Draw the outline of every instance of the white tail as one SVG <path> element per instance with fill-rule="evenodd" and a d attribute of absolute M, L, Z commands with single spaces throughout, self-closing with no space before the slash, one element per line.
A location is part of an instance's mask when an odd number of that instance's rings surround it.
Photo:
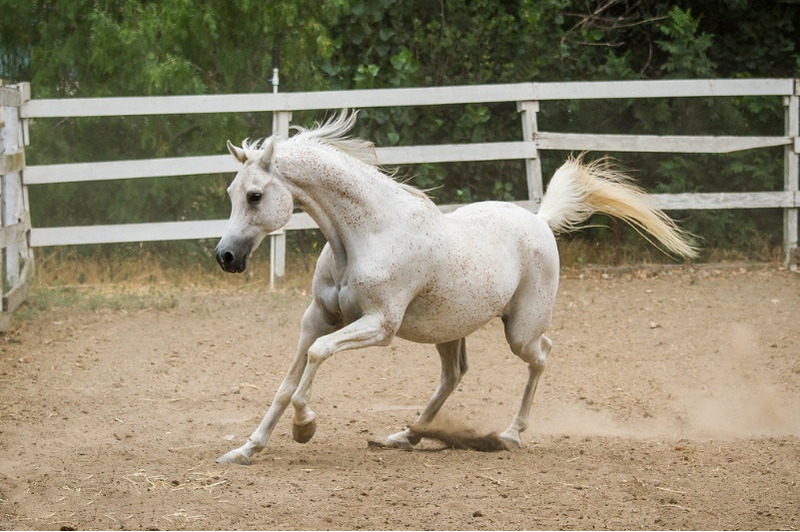
<path fill-rule="evenodd" d="M 612 167 L 606 158 L 584 164 L 580 157 L 569 159 L 555 172 L 542 199 L 539 215 L 543 217 L 555 234 L 575 230 L 594 213 L 601 212 L 624 220 L 646 238 L 650 240 L 642 231 L 646 231 L 671 252 L 684 257 L 697 257 L 697 250 L 690 242 L 688 233 L 679 228 L 664 212 L 652 206 L 650 198 L 645 191 L 631 183 L 629 178 Z"/>

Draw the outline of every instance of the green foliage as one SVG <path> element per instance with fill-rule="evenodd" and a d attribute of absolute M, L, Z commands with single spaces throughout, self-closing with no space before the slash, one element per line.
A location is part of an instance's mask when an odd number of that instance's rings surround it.
<path fill-rule="evenodd" d="M 316 7 L 317 2 L 283 2 L 268 6 L 253 2 L 170 0 L 163 2 L 74 0 L 70 1 L 0 2 L 4 17 L 0 23 L 0 50 L 9 51 L 0 65 L 3 78 L 30 80 L 36 98 L 260 92 L 269 90 L 272 73 L 272 46 L 286 40 L 292 45 L 283 47 L 284 72 L 281 86 L 306 90 L 323 87 L 321 74 L 306 57 L 325 55 L 331 47 L 324 28 L 326 8 L 316 12 L 321 18 L 309 20 L 303 15 Z M 32 144 L 26 156 L 30 164 L 76 162 L 224 153 L 225 139 L 267 135 L 271 128 L 271 113 L 252 113 L 239 115 L 215 115 L 89 118 L 37 121 L 32 127 Z M 60 185 L 31 188 L 32 220 L 38 226 L 157 221 L 225 217 L 227 212 L 224 190 L 229 176 L 213 176 Z"/>
<path fill-rule="evenodd" d="M 270 90 L 272 45 L 281 44 L 281 90 L 295 91 L 581 80 L 780 77 L 800 77 L 800 3 L 702 0 L 651 1 L 481 0 L 466 3 L 419 0 L 342 0 L 266 2 L 215 0 L 117 1 L 103 0 L 0 0 L 0 78 L 31 81 L 36 98 L 261 92 Z M 28 162 L 38 164 L 223 153 L 225 140 L 268 135 L 272 118 L 267 112 L 232 115 L 212 115 L 41 120 L 33 124 Z M 659 134 L 781 135 L 783 107 L 775 98 L 739 98 L 545 102 L 539 114 L 540 129 L 550 131 Z M 38 226 L 225 217 L 228 207 L 223 193 L 228 176 L 214 175 L 31 188 L 34 225 Z M 430 108 L 377 108 L 362 112 L 357 133 L 381 146 L 519 140 L 520 118 L 512 104 L 484 104 Z M 776 190 L 781 186 L 782 151 L 777 149 L 713 156 L 616 154 L 650 191 Z M 521 161 L 439 165 L 425 164 L 403 169 L 401 174 L 442 202 L 464 202 L 487 199 L 523 199 L 528 195 Z M 766 234 L 770 245 L 780 240 L 773 212 L 679 212 L 689 227 L 706 239 L 703 245 L 738 246 L 753 235 Z M 566 153 L 543 153 L 544 174 L 550 175 Z M 319 236 L 296 238 L 291 245 L 309 249 L 319 245 Z M 592 229 L 583 237 L 614 240 L 611 230 Z M 305 125 L 316 116 L 299 112 L 294 120 Z"/>
<path fill-rule="evenodd" d="M 714 76 L 714 63 L 707 56 L 707 52 L 712 44 L 712 36 L 705 33 L 699 33 L 699 20 L 692 18 L 690 10 L 684 11 L 677 7 L 673 7 L 670 11 L 667 23 L 659 25 L 659 29 L 666 39 L 657 41 L 658 47 L 667 54 L 667 59 L 663 65 L 662 69 L 665 74 L 681 77 L 691 76 L 700 78 Z"/>

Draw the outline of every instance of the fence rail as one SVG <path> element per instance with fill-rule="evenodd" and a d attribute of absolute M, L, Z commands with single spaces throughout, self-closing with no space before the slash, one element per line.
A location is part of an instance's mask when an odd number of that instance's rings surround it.
<path fill-rule="evenodd" d="M 86 117 L 245 112 L 318 110 L 327 109 L 381 107 L 534 101 L 592 99 L 747 96 L 785 96 L 794 94 L 795 79 L 751 79 L 747 80 L 682 80 L 595 82 L 538 82 L 491 85 L 311 92 L 234 94 L 220 95 L 50 99 L 32 100 L 25 103 L 22 118 L 49 117 Z"/>
<path fill-rule="evenodd" d="M 783 208 L 783 245 L 788 265 L 798 242 L 800 124 L 800 79 L 755 79 L 751 80 L 690 80 L 536 83 L 425 88 L 313 92 L 149 97 L 21 100 L 20 116 L 27 136 L 27 120 L 41 118 L 252 112 L 275 112 L 277 130 L 286 136 L 293 111 L 350 108 L 458 105 L 474 103 L 516 102 L 521 119 L 521 140 L 511 142 L 435 145 L 376 148 L 381 164 L 401 164 L 501 160 L 525 160 L 528 198 L 522 203 L 535 210 L 543 193 L 539 151 L 550 150 L 676 153 L 721 153 L 784 146 L 783 191 L 664 194 L 654 195 L 656 204 L 663 209 Z M 723 97 L 770 96 L 783 97 L 785 115 L 784 136 L 682 136 L 585 134 L 539 131 L 536 121 L 540 102 L 561 100 Z M 236 172 L 237 164 L 228 154 L 124 161 L 28 166 L 23 172 L 25 186 L 37 186 L 58 183 Z M 140 241 L 217 238 L 224 232 L 225 220 L 197 221 L 31 229 L 31 246 L 49 246 Z M 273 249 L 278 249 L 270 267 L 282 276 L 284 247 L 282 231 L 273 236 Z M 315 226 L 307 214 L 295 214 L 285 230 L 307 229 Z"/>

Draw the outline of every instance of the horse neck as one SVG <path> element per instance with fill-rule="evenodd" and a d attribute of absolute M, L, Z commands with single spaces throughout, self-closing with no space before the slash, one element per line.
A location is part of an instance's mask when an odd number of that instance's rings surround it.
<path fill-rule="evenodd" d="M 293 146 L 277 153 L 276 164 L 287 184 L 292 190 L 296 203 L 315 220 L 338 257 L 345 260 L 355 241 L 363 242 L 368 234 L 381 231 L 389 224 L 396 224 L 408 219 L 411 212 L 421 199 L 411 194 L 402 186 L 382 174 L 376 168 L 328 146 L 306 146 Z"/>

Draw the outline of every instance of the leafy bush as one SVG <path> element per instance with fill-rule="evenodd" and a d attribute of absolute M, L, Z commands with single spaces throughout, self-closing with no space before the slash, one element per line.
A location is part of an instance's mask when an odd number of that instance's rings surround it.
<path fill-rule="evenodd" d="M 282 45 L 281 90 L 296 91 L 390 87 L 413 87 L 546 81 L 737 77 L 800 77 L 800 5 L 795 2 L 622 0 L 580 2 L 575 0 L 482 0 L 467 3 L 387 0 L 295 0 L 287 2 L 168 0 L 164 2 L 92 0 L 0 1 L 0 79 L 31 81 L 35 98 L 263 92 L 270 89 L 272 45 Z M 271 128 L 269 113 L 246 113 L 237 115 L 211 115 L 40 120 L 31 125 L 30 164 L 161 157 L 224 152 L 224 140 L 265 136 Z M 781 135 L 783 107 L 775 98 L 743 98 L 544 102 L 539 115 L 540 130 L 554 131 L 659 134 Z M 68 184 L 31 188 L 32 219 L 36 226 L 214 218 L 227 216 L 224 190 L 228 175 L 90 184 Z M 357 133 L 381 146 L 519 140 L 520 121 L 513 104 L 484 104 L 430 108 L 369 109 L 362 113 Z M 666 192 L 776 190 L 781 186 L 782 151 L 776 148 L 721 156 L 615 154 L 649 190 Z M 485 199 L 524 199 L 527 195 L 523 166 L 519 161 L 437 165 L 425 164 L 401 169 L 413 184 L 433 192 L 439 202 L 466 202 Z M 707 245 L 746 250 L 746 255 L 780 243 L 780 227 L 773 211 L 677 212 Z M 542 165 L 548 177 L 566 154 L 545 152 Z M 319 236 L 293 236 L 293 246 L 313 251 Z M 592 229 L 583 238 L 606 239 L 610 230 Z M 294 122 L 309 125 L 316 113 L 297 113 Z"/>

